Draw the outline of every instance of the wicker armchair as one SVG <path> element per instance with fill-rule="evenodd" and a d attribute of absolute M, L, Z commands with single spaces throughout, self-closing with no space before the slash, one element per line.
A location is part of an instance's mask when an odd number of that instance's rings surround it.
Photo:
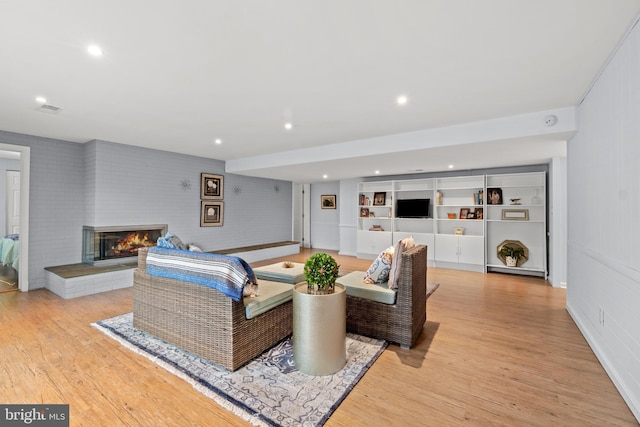
<path fill-rule="evenodd" d="M 262 353 L 292 333 L 292 302 L 288 301 L 254 318 L 247 320 L 245 314 L 245 308 L 242 301 L 236 302 L 216 290 L 196 284 L 177 280 L 148 275 L 146 271 L 146 263 L 147 249 L 140 249 L 138 256 L 138 267 L 134 272 L 133 296 L 134 300 L 134 327 L 166 341 L 178 347 L 188 350 L 229 370 L 235 370 Z"/>
<path fill-rule="evenodd" d="M 409 348 L 414 345 L 423 328 L 426 321 L 427 283 L 427 265 L 426 261 L 427 247 L 423 245 L 419 245 L 402 253 L 402 261 L 396 298 L 396 303 L 392 305 L 347 295 L 347 331 L 362 335 L 383 339 L 400 344 L 404 348 Z M 437 288 L 437 284 L 428 290 L 430 295 Z"/>

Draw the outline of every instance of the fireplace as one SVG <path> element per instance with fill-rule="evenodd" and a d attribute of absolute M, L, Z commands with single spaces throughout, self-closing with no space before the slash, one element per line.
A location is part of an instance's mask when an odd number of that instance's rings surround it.
<path fill-rule="evenodd" d="M 137 256 L 138 248 L 155 246 L 158 238 L 166 234 L 167 230 L 167 224 L 156 224 L 154 225 L 126 226 L 111 226 L 103 227 L 83 226 L 83 250 L 82 262 L 91 265 L 112 265 L 130 262 Z"/>

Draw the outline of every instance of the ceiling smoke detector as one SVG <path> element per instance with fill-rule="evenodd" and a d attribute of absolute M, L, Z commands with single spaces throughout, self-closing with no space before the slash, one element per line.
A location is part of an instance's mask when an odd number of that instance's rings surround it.
<path fill-rule="evenodd" d="M 39 106 L 35 109 L 38 111 L 55 114 L 59 113 L 62 109 L 63 108 L 52 105 L 48 104 L 47 104 L 43 104 Z"/>
<path fill-rule="evenodd" d="M 558 120 L 557 116 L 553 115 L 549 115 L 544 118 L 544 122 L 545 126 L 550 127 L 554 126 L 557 122 Z"/>

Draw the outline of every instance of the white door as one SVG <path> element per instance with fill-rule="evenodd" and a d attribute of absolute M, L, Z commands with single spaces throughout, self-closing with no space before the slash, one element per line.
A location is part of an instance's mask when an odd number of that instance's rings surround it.
<path fill-rule="evenodd" d="M 6 234 L 19 234 L 20 230 L 20 171 L 7 171 L 6 174 L 6 210 L 7 208 L 6 217 Z"/>
<path fill-rule="evenodd" d="M 293 240 L 301 243 L 301 247 L 306 248 L 310 248 L 311 239 L 310 238 L 310 222 L 311 218 L 310 211 L 310 184 L 293 184 L 292 189 L 293 193 L 292 197 L 293 209 Z"/>

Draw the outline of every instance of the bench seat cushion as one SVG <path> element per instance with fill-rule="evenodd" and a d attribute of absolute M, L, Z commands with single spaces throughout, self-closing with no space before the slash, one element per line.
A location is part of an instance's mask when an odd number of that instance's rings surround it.
<path fill-rule="evenodd" d="M 366 273 L 361 271 L 355 271 L 338 278 L 335 282 L 344 285 L 346 289 L 347 296 L 357 297 L 391 305 L 395 304 L 396 296 L 396 291 L 388 289 L 388 282 L 370 284 L 362 283 Z"/>
<path fill-rule="evenodd" d="M 292 300 L 293 288 L 291 285 L 285 283 L 279 282 L 260 280 L 258 286 L 259 295 L 256 297 L 244 297 L 243 300 L 245 307 L 245 313 L 247 320 L 258 316 L 285 302 Z"/>
<path fill-rule="evenodd" d="M 259 267 L 253 268 L 254 273 L 258 279 L 288 283 L 293 285 L 305 281 L 304 271 L 304 264 L 300 263 L 289 263 L 293 265 L 293 267 L 285 268 L 282 261 L 277 263 Z"/>

